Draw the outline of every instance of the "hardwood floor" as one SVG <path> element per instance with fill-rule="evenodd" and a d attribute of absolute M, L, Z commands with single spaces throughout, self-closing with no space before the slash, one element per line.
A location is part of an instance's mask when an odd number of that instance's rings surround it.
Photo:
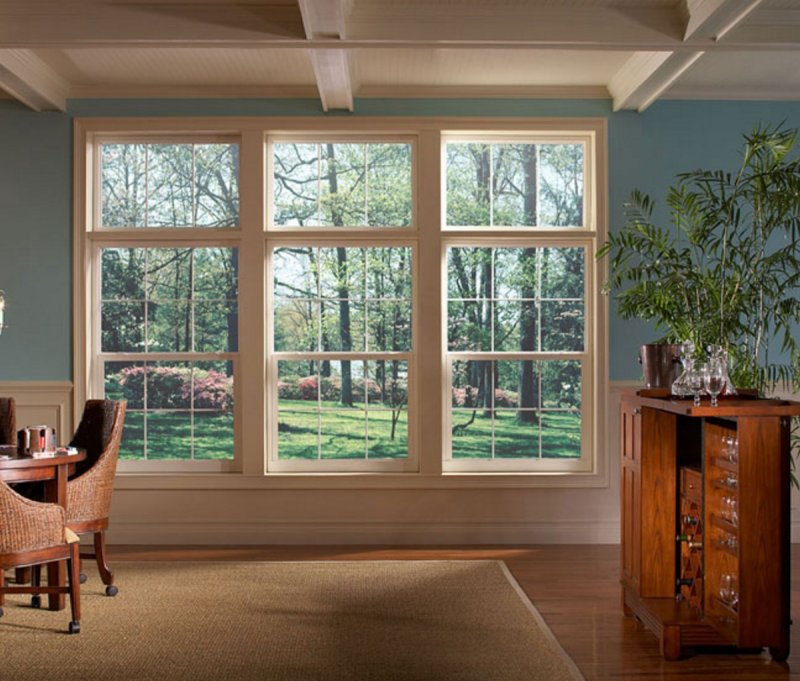
<path fill-rule="evenodd" d="M 711 681 L 728 680 L 800 679 L 800 632 L 795 625 L 792 634 L 792 654 L 785 665 L 773 662 L 767 652 L 720 654 L 701 654 L 676 662 L 665 662 L 659 654 L 657 639 L 635 620 L 622 615 L 619 584 L 619 547 L 590 545 L 572 546 L 547 546 L 509 547 L 301 547 L 287 546 L 265 547 L 192 547 L 179 548 L 110 546 L 110 561 L 133 560 L 347 560 L 494 559 L 503 560 L 544 617 L 564 648 L 580 668 L 587 680 L 643 680 L 684 681 L 695 679 Z M 793 545 L 792 596 L 791 610 L 794 622 L 800 621 L 800 545 Z"/>

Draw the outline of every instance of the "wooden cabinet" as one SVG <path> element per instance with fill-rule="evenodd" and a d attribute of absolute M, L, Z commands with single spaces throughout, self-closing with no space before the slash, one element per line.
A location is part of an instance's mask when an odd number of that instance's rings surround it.
<path fill-rule="evenodd" d="M 790 417 L 800 415 L 800 403 L 779 400 L 726 399 L 713 409 L 707 402 L 695 408 L 690 401 L 650 395 L 643 393 L 623 397 L 621 412 L 621 580 L 624 611 L 637 617 L 659 637 L 663 656 L 675 660 L 689 649 L 711 646 L 768 647 L 774 658 L 784 660 L 789 654 L 789 439 Z"/>

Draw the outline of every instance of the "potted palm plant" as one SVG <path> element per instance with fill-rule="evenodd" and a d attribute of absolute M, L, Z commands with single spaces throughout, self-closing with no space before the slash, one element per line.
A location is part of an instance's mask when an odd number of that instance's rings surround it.
<path fill-rule="evenodd" d="M 800 161 L 797 157 L 797 130 L 778 127 L 759 127 L 745 135 L 741 164 L 736 172 L 700 170 L 680 174 L 666 192 L 670 218 L 668 226 L 656 224 L 653 199 L 636 190 L 625 206 L 625 224 L 609 237 L 596 256 L 609 258 L 609 274 L 603 292 L 616 294 L 619 314 L 624 318 L 639 318 L 655 324 L 663 342 L 692 341 L 699 350 L 717 344 L 728 352 L 730 377 L 736 387 L 756 389 L 760 395 L 773 391 L 778 384 L 800 383 L 800 348 L 796 337 L 800 324 Z"/>

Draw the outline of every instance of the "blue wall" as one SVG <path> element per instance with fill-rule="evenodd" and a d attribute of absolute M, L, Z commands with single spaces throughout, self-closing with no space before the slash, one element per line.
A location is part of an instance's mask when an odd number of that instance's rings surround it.
<path fill-rule="evenodd" d="M 8 327 L 0 337 L 0 380 L 68 380 L 72 379 L 71 319 L 72 205 L 71 150 L 73 116 L 127 116 L 322 115 L 318 100 L 72 100 L 66 114 L 34 113 L 13 102 L 0 102 L 0 287 L 8 294 Z M 632 112 L 612 113 L 607 100 L 447 100 L 358 100 L 355 115 L 407 116 L 418 115 L 519 116 L 606 116 L 609 120 L 609 217 L 612 230 L 622 223 L 622 204 L 634 187 L 643 190 L 663 204 L 664 191 L 677 173 L 698 168 L 736 168 L 742 134 L 759 124 L 779 124 L 800 128 L 800 102 L 709 102 L 659 101 L 642 114 Z M 610 377 L 614 380 L 639 379 L 636 359 L 639 344 L 655 339 L 651 330 L 643 323 L 622 321 L 612 312 L 610 323 Z M 347 112 L 327 115 L 353 116 Z"/>

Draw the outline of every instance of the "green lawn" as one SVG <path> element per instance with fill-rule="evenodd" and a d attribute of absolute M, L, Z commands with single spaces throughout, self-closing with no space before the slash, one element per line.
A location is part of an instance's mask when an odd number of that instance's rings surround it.
<path fill-rule="evenodd" d="M 392 410 L 371 406 L 368 412 L 362 407 L 344 407 L 334 402 L 321 402 L 322 409 L 318 411 L 312 408 L 316 403 L 306 401 L 280 400 L 278 423 L 278 457 L 283 460 L 290 459 L 353 459 L 405 458 L 408 454 L 408 444 L 407 415 L 405 411 L 400 414 L 393 439 L 391 434 Z"/>
<path fill-rule="evenodd" d="M 470 410 L 453 409 L 453 420 L 452 457 L 460 459 L 479 458 L 492 458 L 492 437 L 494 437 L 495 458 L 536 458 L 540 457 L 539 440 L 541 429 L 541 458 L 580 458 L 581 427 L 579 414 L 570 412 L 543 412 L 535 423 L 522 423 L 517 420 L 517 412 L 513 410 L 496 410 L 494 420 L 477 413 L 473 422 L 466 426 L 474 413 Z"/>
<path fill-rule="evenodd" d="M 186 412 L 147 412 L 147 458 L 153 460 L 176 459 L 192 459 L 192 442 L 194 445 L 194 459 L 200 460 L 221 459 L 229 459 L 233 457 L 233 415 L 229 412 L 196 412 L 194 416 L 194 437 L 192 441 L 192 426 L 190 414 Z M 120 458 L 124 460 L 141 460 L 144 455 L 144 413 L 135 411 L 127 411 L 125 420 Z"/>
<path fill-rule="evenodd" d="M 319 411 L 313 409 L 314 402 L 281 400 L 278 430 L 278 455 L 280 459 L 358 459 L 403 458 L 408 456 L 408 427 L 406 411 L 402 412 L 396 426 L 394 439 L 391 435 L 392 410 L 371 407 L 367 413 L 363 407 L 343 407 L 334 402 L 323 402 Z M 493 438 L 496 458 L 574 458 L 580 457 L 581 427 L 579 414 L 567 412 L 543 412 L 538 422 L 520 423 L 514 410 L 496 410 L 494 419 L 477 414 L 474 421 L 467 426 L 473 411 L 454 409 L 453 414 L 453 459 L 491 459 Z M 189 412 L 149 412 L 147 418 L 148 460 L 191 459 L 193 443 L 196 460 L 230 459 L 233 451 L 233 415 L 227 412 L 195 412 L 193 437 Z M 126 416 L 120 457 L 125 460 L 141 460 L 144 452 L 144 413 L 130 410 Z M 538 449 L 541 429 L 541 455 Z"/>

